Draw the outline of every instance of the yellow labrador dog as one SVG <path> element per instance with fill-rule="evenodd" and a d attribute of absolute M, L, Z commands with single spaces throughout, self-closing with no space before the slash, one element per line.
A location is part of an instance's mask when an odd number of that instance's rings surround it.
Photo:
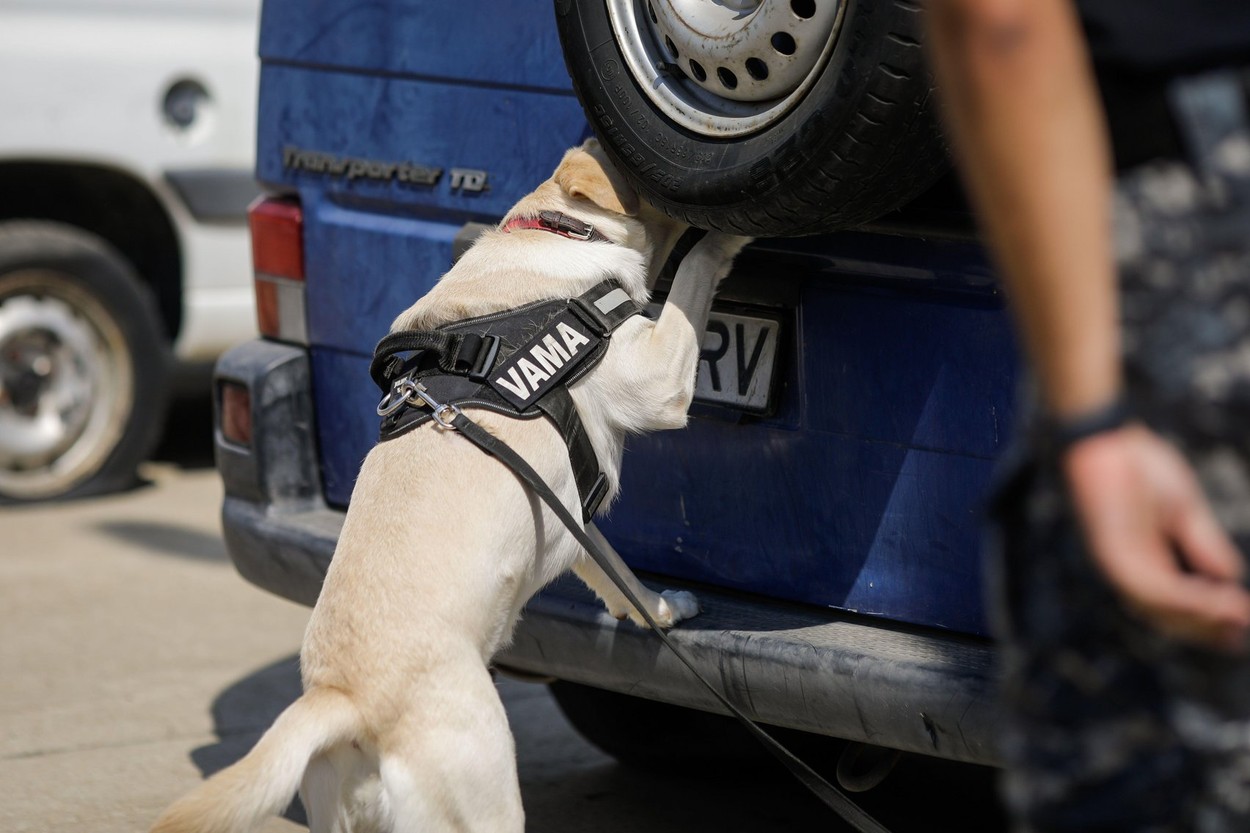
<path fill-rule="evenodd" d="M 314 833 L 351 831 L 521 833 L 524 821 L 511 733 L 487 663 L 510 638 L 522 607 L 540 588 L 571 568 L 595 591 L 614 615 L 643 624 L 626 600 L 545 505 L 506 468 L 453 431 L 428 424 L 374 447 L 363 464 L 333 559 L 300 652 L 304 694 L 281 715 L 248 755 L 171 806 L 153 826 L 154 833 L 243 833 L 283 809 L 299 789 Z M 556 211 L 593 225 L 608 241 L 575 240 L 539 229 L 493 230 L 484 234 L 432 290 L 396 320 L 393 329 L 427 329 L 543 300 L 574 297 L 613 277 L 638 304 L 643 305 L 658 273 L 685 227 L 646 205 L 624 184 L 593 140 L 567 153 L 552 177 L 519 202 L 504 221 Z M 658 320 L 633 315 L 614 332 L 604 359 L 569 390 L 608 482 L 608 503 L 617 492 L 624 437 L 629 433 L 682 427 L 692 398 L 698 356 L 712 295 L 746 239 L 709 232 L 683 260 Z M 466 413 L 515 449 L 574 511 L 580 504 L 566 444 L 547 419 L 520 420 L 468 407 Z M 649 591 L 619 564 L 654 619 L 665 627 L 699 612 L 690 593 Z"/>

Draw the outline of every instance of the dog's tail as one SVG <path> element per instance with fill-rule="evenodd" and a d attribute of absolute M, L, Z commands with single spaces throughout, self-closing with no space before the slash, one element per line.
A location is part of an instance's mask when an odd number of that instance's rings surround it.
<path fill-rule="evenodd" d="M 230 767 L 219 772 L 168 808 L 154 824 L 150 833 L 241 833 L 252 830 L 268 817 L 279 813 L 289 804 L 297 790 L 307 765 L 314 756 L 336 745 L 359 737 L 363 727 L 359 712 L 346 694 L 336 689 L 312 688 L 288 707 L 245 757 Z"/>

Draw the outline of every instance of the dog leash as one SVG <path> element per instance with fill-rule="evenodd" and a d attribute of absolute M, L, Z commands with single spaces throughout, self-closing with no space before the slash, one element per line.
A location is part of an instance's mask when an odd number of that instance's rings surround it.
<path fill-rule="evenodd" d="M 547 484 L 517 452 L 468 417 L 455 405 L 432 405 L 437 423 L 445 429 L 455 430 L 486 453 L 496 458 L 532 489 L 551 509 L 635 608 L 663 643 L 746 729 L 805 786 L 845 821 L 861 833 L 888 833 L 887 829 L 780 743 L 744 713 L 698 670 L 686 654 L 655 621 L 598 545 L 589 536 Z"/>

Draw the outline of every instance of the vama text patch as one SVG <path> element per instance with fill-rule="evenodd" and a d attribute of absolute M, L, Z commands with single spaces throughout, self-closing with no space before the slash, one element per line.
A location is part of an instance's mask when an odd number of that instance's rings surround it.
<path fill-rule="evenodd" d="M 595 348 L 600 338 L 591 332 L 570 312 L 566 311 L 560 314 L 491 372 L 488 378 L 489 385 L 506 400 L 520 410 L 527 408 L 558 384 Z"/>

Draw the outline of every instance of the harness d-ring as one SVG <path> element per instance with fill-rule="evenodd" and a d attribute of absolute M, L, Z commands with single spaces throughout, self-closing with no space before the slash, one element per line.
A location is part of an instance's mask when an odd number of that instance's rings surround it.
<path fill-rule="evenodd" d="M 404 406 L 409 400 L 410 393 L 406 392 L 400 393 L 401 388 L 414 385 L 410 379 L 405 378 L 396 381 L 391 390 L 386 392 L 378 404 L 376 411 L 377 415 L 383 417 L 389 416 Z"/>
<path fill-rule="evenodd" d="M 388 416 L 408 404 L 417 405 L 422 403 L 431 409 L 433 419 L 444 429 L 457 430 L 453 422 L 462 412 L 455 404 L 440 403 L 429 394 L 425 386 L 409 377 L 405 377 L 396 381 L 390 390 L 383 396 L 376 409 L 376 413 L 383 417 Z"/>

